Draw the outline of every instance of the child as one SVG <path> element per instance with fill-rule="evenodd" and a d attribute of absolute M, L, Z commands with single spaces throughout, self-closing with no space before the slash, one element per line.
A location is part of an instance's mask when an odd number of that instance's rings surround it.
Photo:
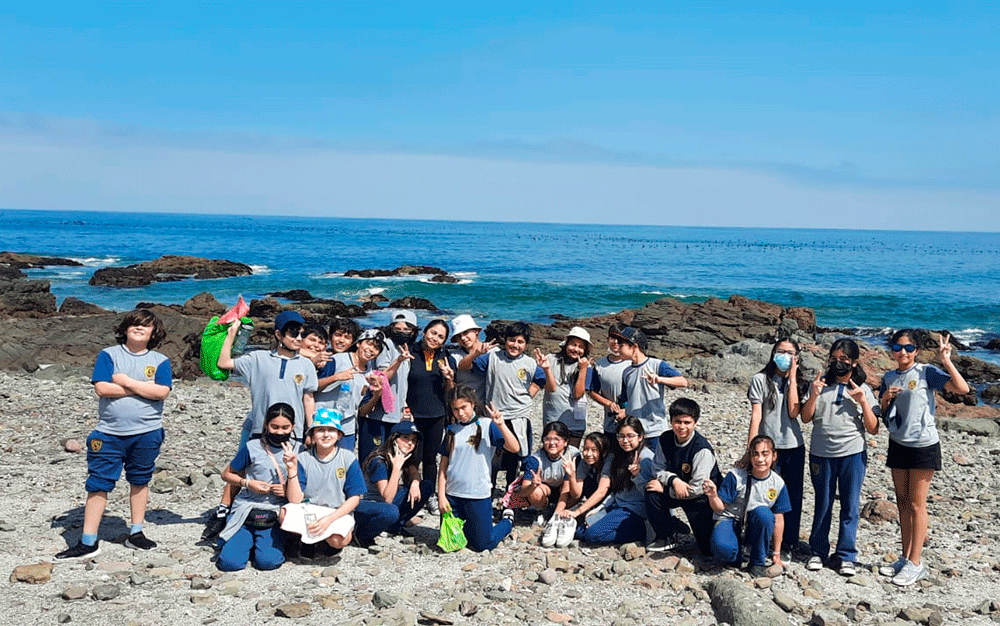
<path fill-rule="evenodd" d="M 583 447 L 576 459 L 565 461 L 563 465 L 566 477 L 562 485 L 561 493 L 550 524 L 557 523 L 553 545 L 560 547 L 567 547 L 573 538 L 578 524 L 576 519 L 584 515 L 604 501 L 610 481 L 601 481 L 602 475 L 609 472 L 609 445 L 606 437 L 601 432 L 592 432 L 583 440 Z M 543 545 L 548 547 L 545 536 L 543 534 Z"/>
<path fill-rule="evenodd" d="M 387 413 L 381 403 L 374 403 L 371 412 L 365 413 L 358 432 L 358 449 L 360 458 L 366 458 L 387 438 L 393 425 L 401 421 L 408 391 L 408 379 L 412 356 L 409 348 L 416 335 L 418 329 L 416 316 L 412 311 L 404 310 L 394 314 L 389 325 L 385 330 L 384 349 L 376 359 L 374 367 L 382 370 L 389 382 L 390 390 L 396 400 L 392 411 Z"/>
<path fill-rule="evenodd" d="M 780 547 L 785 514 L 790 508 L 787 490 L 781 477 L 772 469 L 777 457 L 773 442 L 767 435 L 758 435 L 752 439 L 746 452 L 729 473 L 718 488 L 713 480 L 705 480 L 702 487 L 717 520 L 711 535 L 711 548 L 715 558 L 725 564 L 739 565 L 741 558 L 741 545 L 748 545 L 750 554 L 749 571 L 753 577 L 767 576 L 766 557 L 769 544 L 773 546 L 772 555 L 774 564 L 782 566 Z M 738 525 L 742 527 L 742 534 L 737 529 Z"/>
<path fill-rule="evenodd" d="M 970 388 L 951 360 L 950 336 L 946 333 L 939 337 L 937 349 L 939 359 L 945 371 L 932 365 L 916 363 L 916 352 L 919 347 L 918 332 L 905 328 L 896 332 L 889 338 L 889 345 L 898 367 L 884 375 L 880 389 L 880 402 L 883 418 L 890 433 L 886 465 L 891 469 L 898 507 L 902 540 L 902 553 L 894 564 L 880 569 L 881 575 L 892 576 L 892 582 L 900 586 L 909 586 L 927 576 L 927 570 L 920 560 L 927 531 L 928 519 L 926 501 L 930 483 L 935 471 L 941 469 L 941 450 L 935 423 L 935 390 L 963 394 L 969 393 Z"/>
<path fill-rule="evenodd" d="M 566 477 L 566 465 L 573 466 L 579 453 L 578 449 L 567 444 L 570 434 L 565 424 L 561 422 L 551 422 L 544 426 L 542 436 L 542 447 L 524 461 L 524 474 L 519 493 L 535 509 L 544 511 L 556 503 L 562 491 L 562 487 Z M 552 518 L 546 528 L 546 534 L 551 533 L 551 540 L 555 540 L 556 526 Z"/>
<path fill-rule="evenodd" d="M 216 564 L 221 571 L 235 571 L 244 569 L 249 561 L 259 570 L 271 570 L 280 567 L 284 560 L 283 550 L 286 537 L 278 525 L 280 507 L 288 500 L 300 501 L 305 477 L 299 470 L 299 461 L 294 453 L 293 432 L 295 418 L 293 408 L 285 403 L 277 403 L 268 408 L 264 417 L 264 432 L 262 437 L 241 443 L 238 453 L 222 473 L 223 482 L 240 488 L 225 526 L 219 535 L 220 550 Z M 282 463 L 277 460 L 277 454 L 282 454 Z"/>
<path fill-rule="evenodd" d="M 840 524 L 835 556 L 839 564 L 839 573 L 844 576 L 855 575 L 856 535 L 859 518 L 861 486 L 865 475 L 867 462 L 865 431 L 874 435 L 878 430 L 878 421 L 872 410 L 876 400 L 866 382 L 866 375 L 859 363 L 860 349 L 852 339 L 840 338 L 831 345 L 828 371 L 819 373 L 813 383 L 800 415 L 804 423 L 815 421 L 811 435 L 810 452 L 810 470 L 815 493 L 815 504 L 812 530 L 809 541 L 812 555 L 807 563 L 807 568 L 814 571 L 821 569 L 829 553 L 829 534 L 834 496 L 839 492 L 840 510 Z"/>
<path fill-rule="evenodd" d="M 331 359 L 332 353 L 327 350 L 328 333 L 320 324 L 308 323 L 303 326 L 303 337 L 299 354 L 313 361 L 313 362 L 318 371 Z"/>
<path fill-rule="evenodd" d="M 700 417 L 700 406 L 693 399 L 679 398 L 668 407 L 672 431 L 661 434 L 654 461 L 655 478 L 646 485 L 646 500 L 648 516 L 657 538 L 647 549 L 656 552 L 675 548 L 687 530 L 684 524 L 670 513 L 672 508 L 681 507 L 687 516 L 702 555 L 711 556 L 710 538 L 713 525 L 712 510 L 701 489 L 708 479 L 718 484 L 722 479 L 711 444 L 695 428 Z"/>
<path fill-rule="evenodd" d="M 404 526 L 422 509 L 433 492 L 434 481 L 420 479 L 419 460 L 415 453 L 421 439 L 421 434 L 413 421 L 402 421 L 391 429 L 390 436 L 363 462 L 362 469 L 368 485 L 368 490 L 358 507 L 358 515 L 369 517 L 382 529 L 396 535 L 403 531 Z"/>
<path fill-rule="evenodd" d="M 573 327 L 560 345 L 560 352 L 546 356 L 549 368 L 545 369 L 546 381 L 542 413 L 544 425 L 558 420 L 565 424 L 570 431 L 569 444 L 578 447 L 586 430 L 586 415 L 587 409 L 586 392 L 592 385 L 592 375 L 589 358 L 591 346 L 590 334 L 582 327 Z"/>
<path fill-rule="evenodd" d="M 341 430 L 343 434 L 338 441 L 339 446 L 353 452 L 356 442 L 357 419 L 360 406 L 370 387 L 368 376 L 374 361 L 384 348 L 384 334 L 378 330 L 372 329 L 359 334 L 346 351 L 336 352 L 318 373 L 318 390 L 315 395 L 316 408 L 333 409 L 343 394 L 349 394 L 350 400 L 346 403 L 348 408 L 341 417 Z M 367 409 L 373 408 L 380 395 L 373 392 Z"/>
<path fill-rule="evenodd" d="M 653 468 L 653 452 L 645 445 L 642 421 L 638 417 L 628 416 L 620 422 L 617 434 L 618 446 L 613 451 L 611 463 L 607 465 L 597 491 L 604 489 L 610 494 L 603 503 L 603 510 L 587 518 L 587 528 L 577 526 L 576 537 L 592 544 L 620 544 L 646 540 L 646 513 L 644 488 L 655 475 Z"/>
<path fill-rule="evenodd" d="M 798 420 L 800 409 L 797 371 L 799 346 L 790 339 L 783 339 L 774 344 L 768 364 L 751 379 L 747 395 L 751 403 L 751 416 L 748 441 L 760 434 L 769 436 L 774 442 L 777 452 L 774 469 L 782 478 L 788 491 L 791 507 L 784 517 L 784 533 L 782 539 L 782 549 L 789 554 L 798 548 L 803 491 L 805 450 L 804 440 Z"/>
<path fill-rule="evenodd" d="M 82 535 L 79 543 L 56 554 L 59 559 L 96 556 L 99 552 L 98 531 L 107 503 L 107 496 L 121 475 L 123 467 L 130 487 L 131 522 L 126 547 L 145 550 L 155 547 L 156 543 L 145 537 L 143 530 L 148 497 L 148 486 L 164 436 L 162 424 L 163 402 L 171 390 L 172 374 L 170 362 L 164 355 L 154 351 L 166 335 L 161 321 L 147 309 L 137 309 L 126 314 L 115 330 L 117 345 L 103 350 L 98 355 L 92 375 L 92 383 L 99 399 L 98 424 L 87 440 L 87 456 L 88 476 L 85 487 L 87 492 Z"/>
<path fill-rule="evenodd" d="M 478 356 L 485 354 L 496 347 L 495 342 L 484 342 L 480 340 L 480 334 L 481 328 L 470 315 L 464 314 L 455 317 L 451 322 L 452 340 L 458 347 L 451 349 L 451 356 L 456 364 L 455 375 L 455 384 L 474 388 L 479 398 L 486 398 L 486 378 L 484 372 L 478 372 L 471 369 L 472 362 Z M 467 367 L 463 370 L 460 364 L 463 359 L 468 359 Z"/>
<path fill-rule="evenodd" d="M 604 408 L 604 418 L 603 429 L 608 441 L 613 445 L 619 419 L 625 415 L 617 403 L 622 391 L 623 372 L 631 365 L 631 361 L 622 358 L 620 351 L 621 343 L 616 335 L 622 328 L 620 324 L 616 323 L 609 327 L 607 340 L 608 354 L 604 356 L 595 363 L 590 397 Z"/>
<path fill-rule="evenodd" d="M 510 532 L 512 527 L 510 519 L 505 518 L 494 526 L 492 518 L 490 471 L 492 458 L 498 446 L 516 455 L 520 450 L 518 440 L 503 418 L 502 414 L 491 405 L 486 408 L 490 416 L 489 421 L 478 418 L 478 400 L 472 388 L 460 386 L 450 389 L 448 398 L 454 421 L 448 428 L 441 447 L 437 489 L 440 511 L 445 512 L 453 511 L 455 515 L 465 521 L 464 532 L 468 540 L 468 547 L 477 552 L 494 549 Z"/>
<path fill-rule="evenodd" d="M 346 352 L 354 343 L 361 332 L 360 326 L 353 319 L 341 317 L 334 317 L 329 326 L 328 334 L 330 346 L 334 354 Z"/>
<path fill-rule="evenodd" d="M 529 420 L 533 399 L 546 383 L 544 367 L 548 367 L 548 361 L 539 353 L 534 360 L 525 353 L 531 337 L 530 327 L 521 321 L 506 326 L 504 334 L 504 349 L 479 355 L 470 364 L 464 358 L 459 367 L 469 367 L 485 375 L 487 394 L 485 400 L 505 416 L 508 426 L 517 439 L 519 452 L 525 457 L 530 452 L 532 440 L 531 425 Z M 515 480 L 520 459 L 518 455 L 505 449 L 501 456 L 501 468 L 505 470 L 508 486 Z"/>
<path fill-rule="evenodd" d="M 230 325 L 217 362 L 218 368 L 232 371 L 246 380 L 251 396 L 251 408 L 243 425 L 241 436 L 241 444 L 262 433 L 266 408 L 278 403 L 285 403 L 292 407 L 294 415 L 308 416 L 295 425 L 294 438 L 301 441 L 314 411 L 314 392 L 317 388 L 317 373 L 312 361 L 299 355 L 304 332 L 305 322 L 301 315 L 293 311 L 282 311 L 274 319 L 274 333 L 278 346 L 272 351 L 257 350 L 232 358 L 231 348 L 240 324 Z M 236 490 L 226 486 L 214 515 L 210 515 L 202 535 L 202 541 L 209 540 L 218 535 L 225 525 Z"/>
<path fill-rule="evenodd" d="M 642 421 L 650 447 L 655 451 L 659 437 L 668 427 L 663 397 L 665 387 L 682 388 L 688 385 L 687 379 L 666 362 L 646 355 L 647 339 L 641 330 L 631 327 L 624 327 L 615 333 L 615 337 L 619 339 L 621 356 L 632 363 L 623 371 L 622 390 L 618 404 L 624 407 L 624 414 L 637 417 Z"/>

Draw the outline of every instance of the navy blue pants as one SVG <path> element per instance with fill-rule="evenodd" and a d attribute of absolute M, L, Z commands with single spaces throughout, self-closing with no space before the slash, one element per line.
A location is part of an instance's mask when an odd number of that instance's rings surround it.
<path fill-rule="evenodd" d="M 840 513 L 838 538 L 834 556 L 842 562 L 855 562 L 857 558 L 856 535 L 860 514 L 860 501 L 861 487 L 866 473 L 867 457 L 863 451 L 846 457 L 829 458 L 810 455 L 810 468 L 815 497 L 814 519 L 809 541 L 812 554 L 827 559 L 830 547 L 829 535 L 832 519 L 833 503 L 839 492 Z"/>
<path fill-rule="evenodd" d="M 503 519 L 494 526 L 493 522 L 491 498 L 470 499 L 447 495 L 448 502 L 451 504 L 453 515 L 465 521 L 463 530 L 468 542 L 467 546 L 472 550 L 478 552 L 494 549 L 512 531 L 512 525 L 509 520 Z"/>
<path fill-rule="evenodd" d="M 645 491 L 647 517 L 655 532 L 657 539 L 665 539 L 673 534 L 686 532 L 686 528 L 683 522 L 673 515 L 670 509 L 679 507 L 684 511 L 702 554 L 706 556 L 711 555 L 710 539 L 714 525 L 713 512 L 705 496 L 701 496 L 691 499 L 676 499 L 665 493 Z"/>
<path fill-rule="evenodd" d="M 236 571 L 244 569 L 249 561 L 255 568 L 261 570 L 271 570 L 276 569 L 284 563 L 284 551 L 285 534 L 277 524 L 271 528 L 261 530 L 242 527 L 227 541 L 222 544 L 216 564 L 219 570 L 226 571 Z"/>
<path fill-rule="evenodd" d="M 801 446 L 797 448 L 778 450 L 778 460 L 772 468 L 783 478 L 792 509 L 784 514 L 784 528 L 781 548 L 790 550 L 798 544 L 800 531 L 804 480 L 805 446 Z"/>
<path fill-rule="evenodd" d="M 617 507 L 607 510 L 606 514 L 592 525 L 585 528 L 581 525 L 577 527 L 576 537 L 588 543 L 597 544 L 622 544 L 632 542 L 645 542 L 646 536 L 645 518 L 638 514 L 624 508 Z"/>
<path fill-rule="evenodd" d="M 357 436 L 358 454 L 359 463 L 365 461 L 375 449 L 384 441 L 388 439 L 391 429 L 395 424 L 367 418 L 359 420 L 356 436 Z"/>
<path fill-rule="evenodd" d="M 743 539 L 749 547 L 750 557 L 750 565 L 765 565 L 767 557 L 770 552 L 774 530 L 775 516 L 769 508 L 761 506 L 748 511 L 745 530 Z M 727 565 L 738 565 L 741 559 L 740 544 L 736 536 L 735 529 L 736 519 L 725 518 L 717 521 L 711 535 L 711 550 L 716 559 Z"/>

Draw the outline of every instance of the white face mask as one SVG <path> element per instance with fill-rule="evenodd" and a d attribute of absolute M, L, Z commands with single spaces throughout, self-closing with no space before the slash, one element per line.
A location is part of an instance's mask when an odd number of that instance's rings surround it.
<path fill-rule="evenodd" d="M 783 372 L 788 371 L 791 365 L 793 356 L 786 354 L 775 354 L 773 360 L 778 369 Z"/>

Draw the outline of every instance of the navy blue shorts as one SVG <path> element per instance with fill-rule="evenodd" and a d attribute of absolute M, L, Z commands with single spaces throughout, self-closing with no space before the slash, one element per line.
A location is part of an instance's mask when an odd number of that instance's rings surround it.
<path fill-rule="evenodd" d="M 148 484 L 155 468 L 155 461 L 158 456 L 164 437 L 164 429 L 159 429 L 135 435 L 123 436 L 104 433 L 95 430 L 87 438 L 87 451 L 88 475 L 86 483 L 86 492 L 108 492 L 112 491 L 124 468 L 127 482 L 132 485 L 140 486 Z"/>
<path fill-rule="evenodd" d="M 911 447 L 895 442 L 890 437 L 888 448 L 886 466 L 892 469 L 930 469 L 938 471 L 942 470 L 942 455 L 940 442 L 924 447 Z"/>

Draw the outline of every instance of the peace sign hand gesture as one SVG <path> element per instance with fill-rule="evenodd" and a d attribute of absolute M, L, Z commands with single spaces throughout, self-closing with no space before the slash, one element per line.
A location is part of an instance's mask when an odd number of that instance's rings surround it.
<path fill-rule="evenodd" d="M 283 459 L 287 472 L 289 475 L 297 472 L 298 461 L 294 443 L 290 441 L 287 441 L 281 444 L 284 452 Z"/>
<path fill-rule="evenodd" d="M 538 366 L 539 367 L 544 370 L 550 370 L 550 365 L 548 360 L 539 348 L 534 348 L 534 358 Z"/>
<path fill-rule="evenodd" d="M 485 407 L 493 423 L 500 427 L 504 423 L 502 414 L 495 408 L 492 402 L 491 402 Z"/>
<path fill-rule="evenodd" d="M 822 391 L 826 384 L 823 381 L 823 374 L 822 369 L 817 375 L 812 384 L 811 388 L 811 392 L 812 396 L 818 396 Z"/>
<path fill-rule="evenodd" d="M 851 379 L 849 382 L 849 387 L 847 391 L 850 396 L 857 406 L 862 407 L 866 404 L 866 395 L 863 389 L 860 387 Z"/>
<path fill-rule="evenodd" d="M 938 339 L 938 346 L 937 350 L 939 359 L 942 363 L 946 363 L 950 361 L 953 347 L 950 343 L 950 334 L 945 332 L 940 335 Z"/>
<path fill-rule="evenodd" d="M 399 346 L 400 355 L 396 358 L 400 363 L 412 360 L 414 358 L 410 352 L 408 346 L 404 343 Z"/>

